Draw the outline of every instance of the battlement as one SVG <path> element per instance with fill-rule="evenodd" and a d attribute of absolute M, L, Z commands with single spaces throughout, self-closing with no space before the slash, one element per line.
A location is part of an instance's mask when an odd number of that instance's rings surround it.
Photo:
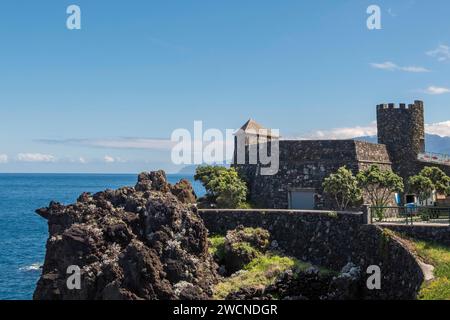
<path fill-rule="evenodd" d="M 408 110 L 418 108 L 423 108 L 424 104 L 423 105 L 423 101 L 417 100 L 412 104 L 409 104 L 401 103 L 397 105 L 393 103 L 385 104 L 381 104 L 377 105 L 377 111 L 386 110 Z"/>

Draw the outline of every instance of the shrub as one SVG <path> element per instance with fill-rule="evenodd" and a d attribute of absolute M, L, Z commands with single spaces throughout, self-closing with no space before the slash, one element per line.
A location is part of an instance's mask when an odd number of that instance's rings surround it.
<path fill-rule="evenodd" d="M 202 166 L 198 167 L 194 178 L 202 182 L 207 192 L 207 197 L 212 201 L 216 203 L 217 207 L 222 208 L 230 208 L 235 209 L 245 205 L 248 190 L 246 184 L 239 176 L 237 171 L 233 168 L 228 169 L 224 167 L 210 166 Z"/>

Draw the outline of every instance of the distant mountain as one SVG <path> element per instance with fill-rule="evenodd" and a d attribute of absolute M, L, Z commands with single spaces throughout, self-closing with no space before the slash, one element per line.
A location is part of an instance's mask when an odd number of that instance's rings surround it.
<path fill-rule="evenodd" d="M 196 172 L 196 168 L 199 166 L 197 165 L 188 165 L 190 166 L 186 166 L 180 169 L 177 173 L 178 174 L 194 175 Z M 210 165 L 213 165 L 218 166 L 222 166 L 228 168 L 230 167 L 230 165 L 224 162 L 225 163 L 215 163 Z M 207 164 L 202 164 L 205 165 Z"/>
<path fill-rule="evenodd" d="M 374 143 L 378 143 L 377 138 L 377 136 L 364 136 L 362 137 L 358 137 L 354 138 L 354 140 L 367 142 Z"/>
<path fill-rule="evenodd" d="M 437 135 L 427 134 L 426 133 L 425 139 L 426 147 L 426 151 L 429 152 L 444 154 L 450 154 L 450 137 L 442 137 Z M 359 137 L 355 138 L 355 140 L 364 141 L 373 143 L 377 143 L 377 137 L 375 136 L 366 136 L 364 137 Z"/>
<path fill-rule="evenodd" d="M 196 172 L 197 165 L 189 165 L 191 166 L 186 166 L 179 170 L 178 173 L 179 174 L 194 175 Z"/>
<path fill-rule="evenodd" d="M 426 148 L 428 152 L 432 152 L 444 154 L 450 154 L 450 137 L 442 137 L 437 135 L 433 135 L 427 134 L 426 137 Z"/>

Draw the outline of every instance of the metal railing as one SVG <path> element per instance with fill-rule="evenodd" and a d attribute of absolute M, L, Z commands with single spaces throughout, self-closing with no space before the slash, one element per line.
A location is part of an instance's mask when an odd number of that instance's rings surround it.
<path fill-rule="evenodd" d="M 425 206 L 391 207 L 384 207 L 370 206 L 370 217 L 371 223 L 398 223 L 414 225 L 412 224 L 431 224 L 450 225 L 450 207 Z"/>
<path fill-rule="evenodd" d="M 450 165 L 450 155 L 428 152 L 424 152 L 426 153 L 422 153 L 418 154 L 417 159 L 420 161 L 432 163 L 443 164 Z"/>

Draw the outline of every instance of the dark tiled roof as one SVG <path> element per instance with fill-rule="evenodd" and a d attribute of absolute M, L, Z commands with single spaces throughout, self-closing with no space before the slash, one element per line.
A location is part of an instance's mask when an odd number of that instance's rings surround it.
<path fill-rule="evenodd" d="M 249 119 L 235 134 L 248 133 L 252 134 L 257 133 L 261 130 L 267 130 L 267 136 L 270 137 L 277 137 L 278 139 L 279 135 L 277 134 L 272 134 L 271 129 L 268 129 L 264 127 L 252 119 Z"/>

